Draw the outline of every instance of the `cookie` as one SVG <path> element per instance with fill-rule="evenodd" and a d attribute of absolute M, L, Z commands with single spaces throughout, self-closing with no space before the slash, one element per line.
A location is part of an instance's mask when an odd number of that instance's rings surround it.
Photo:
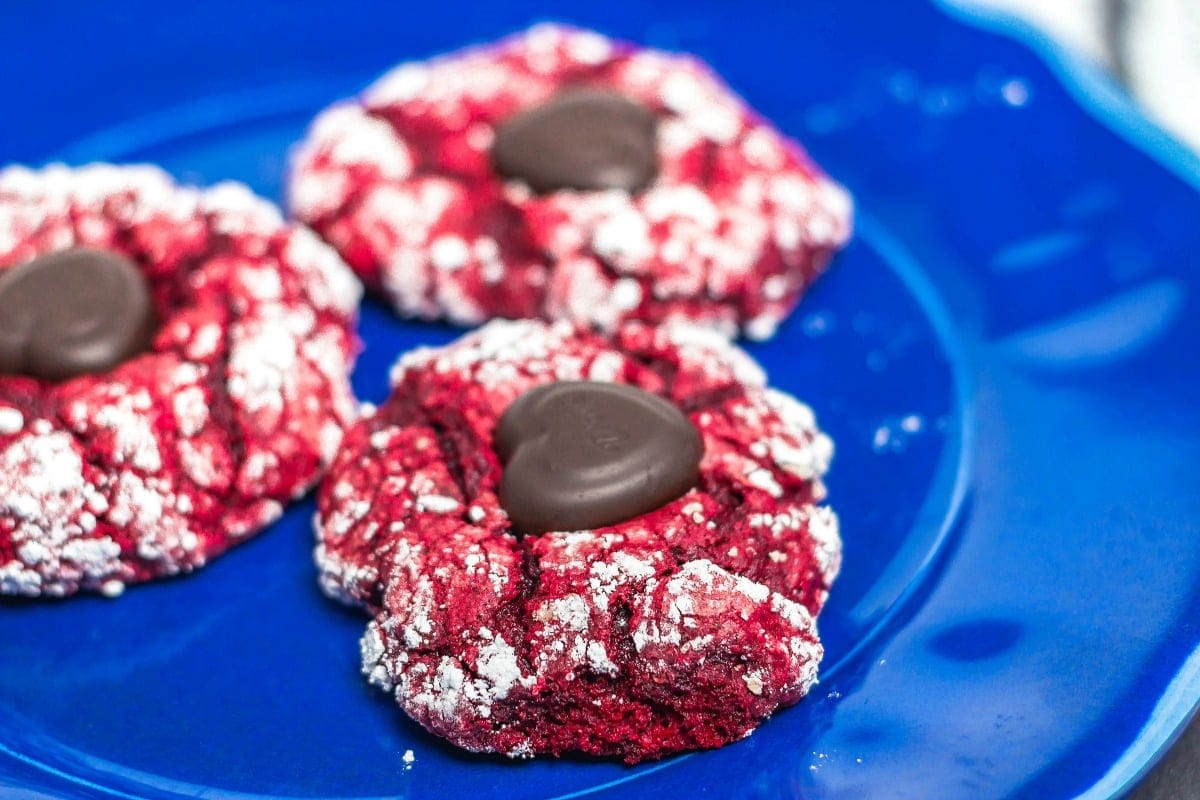
<path fill-rule="evenodd" d="M 417 350 L 402 357 L 393 370 L 393 393 L 375 412 L 350 428 L 318 496 L 316 559 L 324 592 L 374 616 L 361 643 L 364 673 L 425 728 L 467 749 L 519 756 L 573 751 L 622 758 L 630 763 L 742 739 L 777 708 L 798 701 L 815 682 L 822 649 L 814 622 L 840 566 L 841 550 L 835 514 L 821 502 L 832 446 L 805 405 L 767 386 L 761 368 L 717 332 L 684 323 L 625 323 L 606 335 L 567 322 L 494 321 L 445 348 Z"/>
<path fill-rule="evenodd" d="M 0 594 L 62 597 L 82 590 L 117 596 L 127 584 L 192 571 L 278 518 L 285 503 L 307 491 L 328 464 L 357 409 L 347 379 L 356 345 L 352 329 L 361 287 L 342 261 L 310 231 L 284 222 L 276 209 L 241 186 L 227 182 L 205 190 L 179 187 L 157 168 L 95 165 L 76 169 L 56 165 L 37 171 L 16 166 L 0 170 Z"/>
<path fill-rule="evenodd" d="M 330 242 L 370 287 L 382 291 L 402 315 L 473 325 L 492 317 L 569 319 L 612 330 L 624 320 L 687 320 L 757 339 L 768 338 L 851 233 L 851 203 L 846 192 L 822 174 L 800 148 L 752 111 L 702 63 L 693 58 L 619 44 L 587 31 L 544 25 L 496 44 L 394 69 L 356 99 L 334 105 L 318 117 L 294 155 L 289 187 L 290 211 Z"/>

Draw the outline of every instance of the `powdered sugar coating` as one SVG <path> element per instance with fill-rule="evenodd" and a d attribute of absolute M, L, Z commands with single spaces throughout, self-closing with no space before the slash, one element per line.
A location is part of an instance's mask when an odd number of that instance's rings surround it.
<path fill-rule="evenodd" d="M 383 290 L 402 314 L 472 326 L 489 317 L 546 317 L 592 323 L 610 331 L 623 321 L 684 319 L 759 339 L 767 339 L 850 234 L 852 209 L 848 194 L 819 171 L 802 150 L 754 113 L 704 65 L 693 58 L 618 44 L 592 32 L 541 24 L 495 45 L 394 68 L 356 99 L 337 104 L 319 115 L 295 155 L 289 188 L 291 211 L 333 244 L 370 286 Z M 618 91 L 641 102 L 658 117 L 659 178 L 636 197 L 620 191 L 561 191 L 537 197 L 521 182 L 502 182 L 492 171 L 488 153 L 498 124 L 516 112 L 545 101 L 566 85 L 587 85 Z"/>
<path fill-rule="evenodd" d="M 122 253 L 144 270 L 161 323 L 150 350 L 106 372 L 52 384 L 21 376 L 0 376 L 0 594 L 61 597 L 83 590 L 118 596 L 126 584 L 193 570 L 278 517 L 285 503 L 311 486 L 332 457 L 343 430 L 357 415 L 347 378 L 355 346 L 352 329 L 360 286 L 336 254 L 308 230 L 285 224 L 275 208 L 238 184 L 226 183 L 204 190 L 180 187 L 156 167 L 92 165 L 75 169 L 57 165 L 40 170 L 12 167 L 0 170 L 0 271 L 55 250 L 82 245 Z"/>
<path fill-rule="evenodd" d="M 841 564 L 836 515 L 822 503 L 831 446 L 807 406 L 766 386 L 764 373 L 746 354 L 712 331 L 681 323 L 624 323 L 607 336 L 569 322 L 496 321 L 444 348 L 415 350 L 396 362 L 391 399 L 350 429 L 318 497 L 316 558 L 325 592 L 375 615 L 362 642 L 363 672 L 426 728 L 468 749 L 524 755 L 573 751 L 620 756 L 631 762 L 692 748 L 712 747 L 743 737 L 779 706 L 798 701 L 814 683 L 822 651 L 814 622 Z M 490 446 L 493 429 L 508 404 L 528 389 L 557 380 L 595 379 L 596 374 L 661 395 L 680 406 L 703 436 L 705 448 L 698 487 L 658 510 L 610 527 L 515 537 L 496 493 L 502 469 Z"/>

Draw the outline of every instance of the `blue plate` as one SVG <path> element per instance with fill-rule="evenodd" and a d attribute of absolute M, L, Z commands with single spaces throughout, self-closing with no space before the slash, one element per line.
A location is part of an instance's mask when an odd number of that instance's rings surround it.
<path fill-rule="evenodd" d="M 1111 798 L 1126 790 L 1187 719 L 1200 696 L 1200 359 L 1200 165 L 1128 108 L 1108 84 L 1011 22 L 935 5 L 786 3 L 760 13 L 694 0 L 660 0 L 652 5 L 577 7 L 570 21 L 655 45 L 697 51 L 852 189 L 860 208 L 858 236 L 773 342 L 751 348 L 780 386 L 810 401 L 839 446 L 829 489 L 843 522 L 846 566 L 820 623 L 828 651 L 820 687 L 740 744 L 635 768 L 577 758 L 516 763 L 465 754 L 425 734 L 358 676 L 356 642 L 365 620 L 319 596 L 310 559 L 312 501 L 300 503 L 275 527 L 193 577 L 130 590 L 122 600 L 0 604 L 0 794 L 7 798 L 498 797 L 655 796 L 855 798 Z M 276 198 L 288 148 L 321 105 L 353 91 L 390 64 L 512 31 L 547 15 L 533 0 L 455 9 L 448 4 L 240 3 L 169 4 L 116 0 L 104 4 L 11 4 L 1 13 L 0 159 L 23 161 L 151 160 L 192 182 L 235 177 Z M 356 386 L 366 400 L 384 396 L 386 368 L 401 349 L 453 339 L 451 329 L 400 322 L 368 303 Z M 972 29 L 975 23 L 1029 40 L 1045 60 L 1004 38 Z"/>

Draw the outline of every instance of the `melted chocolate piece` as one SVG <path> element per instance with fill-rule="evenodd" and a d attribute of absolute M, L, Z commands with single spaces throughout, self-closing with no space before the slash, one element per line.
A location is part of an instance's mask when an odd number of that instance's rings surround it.
<path fill-rule="evenodd" d="M 19 374 L 51 381 L 58 381 L 84 374 L 105 372 L 149 347 L 156 327 L 154 309 L 147 284 L 139 269 L 123 255 L 87 248 L 75 248 L 43 255 L 0 272 L 0 374 Z"/>
<path fill-rule="evenodd" d="M 536 388 L 519 396 L 501 417 L 494 436 L 494 448 L 505 467 L 498 493 L 516 531 L 526 533 L 591 529 L 626 521 L 680 497 L 696 484 L 703 450 L 702 438 L 685 415 L 670 402 L 635 387 L 599 382 L 560 382 Z"/>
<path fill-rule="evenodd" d="M 504 178 L 523 180 L 537 193 L 543 194 L 563 189 L 590 190 L 617 189 L 635 193 L 646 187 L 657 175 L 656 119 L 648 109 L 619 93 L 586 89 L 565 90 L 548 102 L 517 114 L 498 126 L 491 152 L 494 169 Z"/>

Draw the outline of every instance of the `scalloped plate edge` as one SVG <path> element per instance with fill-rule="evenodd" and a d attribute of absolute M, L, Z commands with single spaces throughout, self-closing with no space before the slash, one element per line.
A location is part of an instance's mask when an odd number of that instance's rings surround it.
<path fill-rule="evenodd" d="M 1067 50 L 1039 29 L 1015 15 L 979 4 L 974 0 L 932 0 L 935 6 L 952 18 L 967 25 L 1011 39 L 1028 48 L 1043 61 L 1071 96 L 1090 116 L 1189 185 L 1200 191 L 1200 156 L 1148 118 L 1121 87 L 1097 66 Z M 1170 748 L 1200 708 L 1200 643 L 1197 644 L 1165 689 L 1140 732 L 1104 775 L 1090 788 L 1077 796 L 1076 800 L 1114 800 L 1130 792 Z"/>

